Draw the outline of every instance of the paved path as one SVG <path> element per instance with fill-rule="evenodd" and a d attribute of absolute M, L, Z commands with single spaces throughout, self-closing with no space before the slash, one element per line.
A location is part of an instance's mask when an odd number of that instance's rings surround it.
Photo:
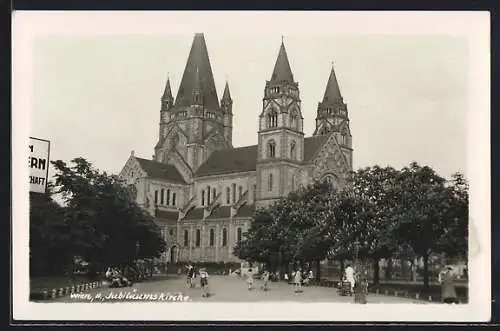
<path fill-rule="evenodd" d="M 126 288 L 104 288 L 89 290 L 87 298 L 71 298 L 68 296 L 53 300 L 57 302 L 71 302 L 100 301 L 104 298 L 109 297 L 110 293 L 117 295 L 121 292 L 123 296 L 127 293 L 144 294 L 153 294 L 160 295 L 160 293 L 175 295 L 181 292 L 183 296 L 189 296 L 189 300 L 195 302 L 199 301 L 210 302 L 257 302 L 266 301 L 323 302 L 349 303 L 354 301 L 354 297 L 338 295 L 336 289 L 316 286 L 304 287 L 303 293 L 295 293 L 291 285 L 284 283 L 271 282 L 269 291 L 262 291 L 260 288 L 262 284 L 261 280 L 254 281 L 254 289 L 249 291 L 244 280 L 230 276 L 212 276 L 209 280 L 210 293 L 213 294 L 208 298 L 202 297 L 202 290 L 199 288 L 187 289 L 185 283 L 185 278 L 176 276 L 159 276 L 150 280 L 134 284 L 134 286 Z M 369 294 L 367 297 L 367 303 L 416 303 L 425 304 L 425 302 L 411 299 L 373 294 Z M 115 300 L 108 301 L 137 301 L 135 300 Z"/>

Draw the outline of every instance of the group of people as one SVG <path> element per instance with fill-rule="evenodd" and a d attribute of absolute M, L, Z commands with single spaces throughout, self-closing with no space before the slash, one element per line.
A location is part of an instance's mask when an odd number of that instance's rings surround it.
<path fill-rule="evenodd" d="M 106 279 L 109 283 L 110 287 L 121 287 L 128 286 L 132 285 L 133 281 L 132 280 L 128 275 L 124 275 L 124 274 L 119 268 L 115 267 L 108 267 L 108 268 L 105 273 L 105 277 Z"/>
<path fill-rule="evenodd" d="M 210 295 L 208 285 L 208 280 L 209 276 L 207 271 L 206 268 L 201 268 L 197 271 L 193 265 L 188 265 L 186 266 L 187 270 L 187 276 L 186 283 L 188 288 L 193 288 L 196 286 L 195 281 L 197 274 L 198 274 L 200 281 L 200 288 L 201 288 L 203 292 L 202 296 L 205 297 L 209 297 Z"/>
<path fill-rule="evenodd" d="M 269 290 L 269 285 L 270 277 L 271 275 L 269 271 L 265 270 L 264 270 L 261 276 L 262 280 L 263 280 L 263 284 L 261 287 L 262 290 L 267 291 Z M 253 288 L 254 278 L 255 276 L 252 270 L 253 269 L 249 269 L 245 276 L 247 277 L 246 281 L 248 285 L 248 290 L 252 290 Z"/>

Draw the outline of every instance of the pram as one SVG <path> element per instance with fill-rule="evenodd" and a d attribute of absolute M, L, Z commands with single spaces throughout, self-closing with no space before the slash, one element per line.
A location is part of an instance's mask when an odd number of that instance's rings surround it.
<path fill-rule="evenodd" d="M 340 295 L 343 296 L 351 296 L 353 295 L 352 291 L 351 282 L 350 282 L 346 280 L 342 280 L 340 283 L 339 289 L 338 290 Z"/>

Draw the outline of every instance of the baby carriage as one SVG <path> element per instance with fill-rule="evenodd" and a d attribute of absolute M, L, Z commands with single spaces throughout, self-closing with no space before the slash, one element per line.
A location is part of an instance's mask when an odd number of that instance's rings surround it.
<path fill-rule="evenodd" d="M 344 279 L 340 283 L 339 290 L 339 294 L 342 296 L 352 296 L 352 289 L 351 282 L 348 281 Z"/>

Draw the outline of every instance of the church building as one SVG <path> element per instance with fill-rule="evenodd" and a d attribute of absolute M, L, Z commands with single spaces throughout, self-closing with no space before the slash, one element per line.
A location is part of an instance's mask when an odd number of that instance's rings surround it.
<path fill-rule="evenodd" d="M 347 107 L 342 98 L 333 66 L 323 96 L 316 109 L 316 127 L 312 136 L 306 138 L 303 131 L 304 114 L 311 115 L 313 110 L 302 111 L 299 84 L 294 79 L 285 46 L 282 41 L 271 78 L 264 82 L 262 111 L 254 119 L 259 122 L 258 145 L 234 147 L 232 141 L 233 115 L 238 116 L 238 109 L 233 109 L 233 101 L 227 81 L 220 101 L 216 89 L 204 35 L 198 32 L 194 37 L 177 95 L 174 100 L 169 80 L 167 80 L 159 112 L 159 135 L 152 159 L 139 158 L 132 152 L 119 176 L 127 183 L 137 188 L 137 203 L 150 213 L 160 227 L 168 248 L 163 258 L 170 262 L 192 261 L 197 262 L 236 262 L 240 260 L 233 255 L 233 248 L 250 226 L 255 208 L 267 205 L 287 196 L 290 192 L 318 180 L 326 180 L 342 187 L 352 170 L 352 142 Z"/>

